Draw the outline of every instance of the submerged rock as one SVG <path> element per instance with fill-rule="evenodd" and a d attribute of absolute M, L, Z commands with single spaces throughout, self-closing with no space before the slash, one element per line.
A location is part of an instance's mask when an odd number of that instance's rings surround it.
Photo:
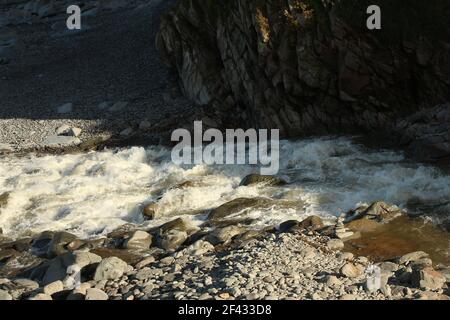
<path fill-rule="evenodd" d="M 221 205 L 221 206 L 211 210 L 208 216 L 208 220 L 214 220 L 224 218 L 231 215 L 241 212 L 243 213 L 247 210 L 254 209 L 252 208 L 266 207 L 272 205 L 273 203 L 272 199 L 262 198 L 238 198 Z"/>
<path fill-rule="evenodd" d="M 8 203 L 9 195 L 10 195 L 9 192 L 5 192 L 0 194 L 0 208 L 6 207 L 7 203 Z"/>
<path fill-rule="evenodd" d="M 77 239 L 78 238 L 74 235 L 70 233 L 63 231 L 62 232 L 58 232 L 54 234 L 52 239 L 48 247 L 47 253 L 49 257 L 52 257 L 60 255 L 69 251 L 67 247 L 70 243 Z"/>
<path fill-rule="evenodd" d="M 243 178 L 244 179 L 240 182 L 240 186 L 248 186 L 257 184 L 261 184 L 267 186 L 279 186 L 284 185 L 288 182 L 280 178 L 274 176 L 266 175 L 254 174 L 250 174 Z"/>
<path fill-rule="evenodd" d="M 398 217 L 406 213 L 401 209 L 395 205 L 386 203 L 382 201 L 377 201 L 368 206 L 363 206 L 356 209 L 347 213 L 346 218 L 347 223 L 360 219 L 366 219 L 384 223 L 389 222 Z"/>
<path fill-rule="evenodd" d="M 145 220 L 151 220 L 155 219 L 157 211 L 157 208 L 158 206 L 156 202 L 153 202 L 149 204 L 145 205 L 142 211 L 142 216 L 143 216 Z"/>

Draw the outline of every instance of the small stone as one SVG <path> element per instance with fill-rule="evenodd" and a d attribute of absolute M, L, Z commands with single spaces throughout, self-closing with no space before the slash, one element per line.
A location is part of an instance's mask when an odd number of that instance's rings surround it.
<path fill-rule="evenodd" d="M 344 294 L 346 295 L 342 295 L 339 299 L 340 300 L 357 300 L 357 296 L 352 294 Z"/>
<path fill-rule="evenodd" d="M 342 250 L 344 247 L 344 242 L 342 240 L 336 239 L 332 239 L 328 241 L 327 244 L 328 249 L 333 250 Z"/>
<path fill-rule="evenodd" d="M 44 287 L 43 289 L 44 293 L 50 296 L 58 292 L 60 292 L 64 290 L 63 282 L 59 280 L 54 282 L 53 282 L 45 286 Z"/>
<path fill-rule="evenodd" d="M 224 300 L 226 300 L 230 298 L 230 294 L 228 292 L 225 292 L 221 293 L 217 296 L 220 296 L 218 297 Z"/>
<path fill-rule="evenodd" d="M 346 263 L 341 269 L 340 271 L 342 275 L 343 275 L 350 278 L 354 278 L 360 276 L 363 272 L 362 270 L 353 264 L 351 263 Z"/>
<path fill-rule="evenodd" d="M 103 291 L 99 289 L 95 288 L 90 288 L 86 290 L 86 293 L 85 300 L 108 300 L 108 295 Z"/>
<path fill-rule="evenodd" d="M 352 253 L 348 252 L 340 252 L 337 256 L 339 259 L 348 261 L 352 261 L 354 259 L 354 255 Z"/>
<path fill-rule="evenodd" d="M 79 128 L 73 127 L 75 128 L 71 128 L 68 132 L 67 135 L 77 137 L 81 134 L 82 130 L 83 129 Z"/>
<path fill-rule="evenodd" d="M 337 286 L 335 287 L 342 285 L 342 282 L 335 276 L 334 276 L 331 275 L 326 277 L 326 284 L 329 286 Z"/>
<path fill-rule="evenodd" d="M 63 135 L 70 130 L 70 126 L 69 126 L 65 124 L 63 125 L 62 125 L 56 129 L 56 134 L 59 135 Z"/>
<path fill-rule="evenodd" d="M 142 260 L 135 265 L 136 269 L 141 269 L 145 267 L 154 262 L 155 262 L 155 257 L 154 259 L 153 255 Z"/>

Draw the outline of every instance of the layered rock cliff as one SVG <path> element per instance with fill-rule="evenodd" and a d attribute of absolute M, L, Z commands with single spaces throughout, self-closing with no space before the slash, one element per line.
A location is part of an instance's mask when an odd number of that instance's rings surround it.
<path fill-rule="evenodd" d="M 450 34 L 447 18 L 450 14 L 449 2 L 445 0 L 417 1 L 315 0 L 180 0 L 162 19 L 157 45 L 165 62 L 177 72 L 183 92 L 200 107 L 206 117 L 213 119 L 219 127 L 279 128 L 282 137 L 296 137 L 308 135 L 344 133 L 373 134 L 383 133 L 421 159 L 448 161 L 450 157 Z M 378 3 L 382 13 L 382 29 L 370 31 L 366 28 L 367 6 Z"/>

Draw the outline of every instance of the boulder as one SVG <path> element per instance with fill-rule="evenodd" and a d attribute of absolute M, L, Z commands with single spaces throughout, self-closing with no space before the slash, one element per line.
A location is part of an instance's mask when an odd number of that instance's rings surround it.
<path fill-rule="evenodd" d="M 426 258 L 429 256 L 428 254 L 422 251 L 415 251 L 417 252 L 412 252 L 404 255 L 398 259 L 398 263 L 401 264 L 408 264 L 411 262 L 417 261 L 421 259 Z"/>
<path fill-rule="evenodd" d="M 44 285 L 60 280 L 64 280 L 66 277 L 68 268 L 74 265 L 78 266 L 80 270 L 85 267 L 90 265 L 94 265 L 100 262 L 102 259 L 101 257 L 95 254 L 88 252 L 78 251 L 73 252 L 68 252 L 53 259 L 46 264 L 37 268 L 32 276 L 33 276 L 41 280 Z"/>
<path fill-rule="evenodd" d="M 289 220 L 284 222 L 280 224 L 279 228 L 280 232 L 295 231 L 301 231 L 305 230 L 310 231 L 316 231 L 325 227 L 323 221 L 320 217 L 316 216 L 313 215 L 308 217 L 302 221 L 301 222 L 296 220 Z"/>
<path fill-rule="evenodd" d="M 244 227 L 232 225 L 222 228 L 218 228 L 211 232 L 205 239 L 210 243 L 214 245 L 222 244 L 226 244 L 230 243 L 232 239 L 238 235 L 242 234 L 248 230 Z"/>
<path fill-rule="evenodd" d="M 345 222 L 349 223 L 355 220 L 362 219 L 366 219 L 384 223 L 389 222 L 405 213 L 404 211 L 395 205 L 386 203 L 382 201 L 377 201 L 368 206 L 363 206 L 356 209 L 347 213 L 345 218 Z M 369 228 L 374 228 L 375 224 L 369 224 L 364 227 Z M 353 224 L 354 227 L 358 226 L 357 224 Z M 359 226 L 363 228 L 363 225 Z"/>
<path fill-rule="evenodd" d="M 64 286 L 62 281 L 59 280 L 48 284 L 43 288 L 44 294 L 51 296 L 56 293 L 60 292 L 64 290 Z"/>
<path fill-rule="evenodd" d="M 215 220 L 224 218 L 234 214 L 242 212 L 243 213 L 248 210 L 261 207 L 266 207 L 272 205 L 273 201 L 269 199 L 265 198 L 238 198 L 221 205 L 221 206 L 211 210 L 208 215 L 208 220 Z"/>
<path fill-rule="evenodd" d="M 157 206 L 158 206 L 156 202 L 152 202 L 152 203 L 145 205 L 142 211 L 142 216 L 143 216 L 145 220 L 151 220 L 155 219 L 157 211 Z"/>
<path fill-rule="evenodd" d="M 6 207 L 6 205 L 7 205 L 10 194 L 9 192 L 5 192 L 0 194 L 0 208 Z"/>
<path fill-rule="evenodd" d="M 280 178 L 274 176 L 266 175 L 254 174 L 250 174 L 243 178 L 241 182 L 240 181 L 240 186 L 248 186 L 252 185 L 259 184 L 266 186 L 279 186 L 284 185 L 288 182 Z"/>
<path fill-rule="evenodd" d="M 94 279 L 95 281 L 108 280 L 113 280 L 121 277 L 124 273 L 127 267 L 127 263 L 120 259 L 116 257 L 111 257 L 102 260 L 97 267 L 95 272 Z"/>
<path fill-rule="evenodd" d="M 447 280 L 445 276 L 441 273 L 435 270 L 431 267 L 427 267 L 421 270 L 413 270 L 412 277 L 412 284 L 416 287 L 426 290 L 438 290 L 442 288 L 445 284 Z"/>
<path fill-rule="evenodd" d="M 137 250 L 142 249 L 148 249 L 150 246 L 152 242 L 152 236 L 146 232 L 145 231 L 137 230 L 127 239 L 125 241 L 123 245 L 124 248 L 129 249 L 133 249 Z"/>
<path fill-rule="evenodd" d="M 187 240 L 188 236 L 186 232 L 184 231 L 180 231 L 175 229 L 167 232 L 160 236 L 159 243 L 160 243 L 160 247 L 165 250 L 175 250 L 177 249 Z"/>
<path fill-rule="evenodd" d="M 77 239 L 78 238 L 74 235 L 70 233 L 63 231 L 62 232 L 58 232 L 54 234 L 52 239 L 48 246 L 47 255 L 50 257 L 54 257 L 62 254 L 68 252 L 67 245 L 71 243 L 73 241 Z"/>

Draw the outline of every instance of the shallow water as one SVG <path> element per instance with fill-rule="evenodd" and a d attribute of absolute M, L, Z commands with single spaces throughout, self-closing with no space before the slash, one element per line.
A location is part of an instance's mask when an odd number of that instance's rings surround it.
<path fill-rule="evenodd" d="M 190 215 L 195 223 L 199 223 L 205 219 L 204 211 L 236 198 L 261 196 L 294 201 L 295 205 L 279 208 L 257 209 L 248 214 L 256 220 L 256 226 L 275 224 L 288 219 L 300 219 L 308 215 L 315 214 L 325 217 L 333 217 L 358 205 L 381 199 L 405 208 L 429 215 L 436 221 L 447 219 L 450 212 L 450 176 L 437 168 L 413 163 L 406 161 L 401 153 L 387 150 L 369 150 L 347 138 L 330 137 L 297 141 L 282 141 L 280 145 L 280 174 L 290 182 L 287 186 L 277 187 L 239 186 L 241 179 L 247 174 L 259 172 L 258 166 L 248 165 L 199 165 L 177 166 L 170 161 L 170 150 L 160 147 L 143 148 L 139 147 L 71 155 L 30 156 L 22 158 L 3 157 L 0 161 L 0 192 L 11 192 L 6 208 L 0 209 L 0 224 L 5 234 L 15 237 L 31 232 L 40 232 L 46 230 L 68 230 L 80 236 L 86 237 L 104 234 L 125 223 L 142 223 L 141 211 L 143 205 L 159 199 L 159 218 L 146 224 L 155 225 L 181 215 Z M 194 181 L 194 187 L 178 189 L 169 188 L 185 181 Z"/>

